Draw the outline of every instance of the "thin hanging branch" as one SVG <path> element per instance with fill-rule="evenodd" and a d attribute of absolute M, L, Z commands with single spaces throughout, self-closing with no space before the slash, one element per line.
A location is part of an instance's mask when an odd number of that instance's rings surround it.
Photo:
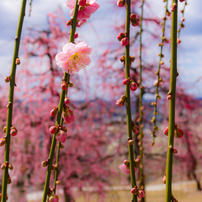
<path fill-rule="evenodd" d="M 140 156 L 140 167 L 139 165 L 140 173 L 140 178 L 139 185 L 142 190 L 144 190 L 144 181 L 143 164 L 143 135 L 144 137 L 143 128 L 144 127 L 143 120 L 143 109 L 144 109 L 142 101 L 143 91 L 144 90 L 142 84 L 142 44 L 143 22 L 143 14 L 144 0 L 142 0 L 141 10 L 140 25 L 140 29 L 139 36 L 140 34 L 140 39 L 139 44 L 140 42 L 140 46 L 139 51 L 140 49 L 139 56 L 139 63 L 140 61 L 139 70 L 139 87 L 140 91 L 139 96 L 139 117 L 140 131 L 139 138 Z M 141 202 L 143 202 L 145 201 L 144 196 L 142 199 L 141 197 Z"/>
<path fill-rule="evenodd" d="M 167 16 L 166 18 L 168 6 L 168 0 L 166 0 L 165 13 L 163 19 L 163 25 L 162 32 L 161 43 L 159 43 L 160 48 L 159 61 L 158 71 L 154 73 L 157 75 L 157 79 L 155 83 L 156 87 L 155 94 L 155 100 L 152 104 L 154 107 L 154 115 L 151 121 L 152 123 L 153 121 L 153 125 L 152 138 L 153 136 L 152 146 L 156 145 L 155 144 L 155 139 L 156 135 L 155 133 L 158 128 L 156 122 L 156 117 L 158 113 L 157 110 L 157 100 L 161 98 L 159 94 L 159 87 L 162 81 L 162 79 L 160 77 L 160 72 L 161 66 L 165 63 L 162 60 L 163 56 L 164 58 L 163 51 L 164 42 L 168 41 L 167 40 L 165 36 L 165 30 L 166 22 Z"/>
<path fill-rule="evenodd" d="M 42 202 L 46 202 L 46 200 L 49 190 L 49 185 L 51 173 L 52 166 L 54 155 L 57 140 L 56 139 L 56 132 L 53 136 L 52 141 L 51 148 L 48 160 L 48 165 L 46 177 L 44 189 L 44 192 Z M 62 126 L 60 125 L 62 122 L 62 110 L 64 105 L 64 101 L 66 93 L 66 90 L 61 90 L 61 94 L 59 103 L 58 107 L 58 111 L 56 123 L 56 126 Z M 68 41 L 74 43 L 74 37 L 76 29 L 77 17 L 79 5 L 78 4 L 76 0 L 75 6 L 73 18 L 72 22 L 72 26 L 70 36 L 70 40 Z M 70 77 L 70 76 L 71 75 L 65 72 L 64 75 L 63 80 L 67 82 L 68 85 Z"/>
<path fill-rule="evenodd" d="M 168 93 L 170 97 L 169 104 L 169 121 L 168 140 L 167 155 L 166 176 L 166 197 L 165 201 L 167 202 L 171 202 L 172 196 L 172 175 L 173 155 L 174 139 L 175 119 L 175 106 L 176 86 L 176 77 L 178 76 L 177 67 L 177 20 L 178 4 L 178 0 L 173 0 L 172 3 L 172 14 L 171 35 L 171 60 L 170 81 L 170 89 Z"/>
<path fill-rule="evenodd" d="M 12 64 L 11 72 L 10 76 L 5 79 L 6 82 L 10 82 L 9 93 L 9 98 L 7 108 L 8 108 L 7 113 L 7 117 L 6 134 L 5 138 L 6 140 L 5 149 L 4 164 L 5 166 L 3 174 L 2 193 L 2 202 L 6 202 L 7 194 L 7 184 L 12 182 L 8 173 L 8 168 L 10 168 L 9 160 L 10 144 L 10 135 L 16 135 L 17 133 L 17 129 L 13 126 L 12 125 L 12 115 L 13 109 L 14 91 L 14 87 L 16 86 L 15 82 L 16 66 L 20 64 L 20 61 L 18 56 L 22 29 L 25 13 L 26 4 L 26 0 L 22 0 L 20 14 L 18 22 L 17 30 L 15 40 L 14 50 Z"/>

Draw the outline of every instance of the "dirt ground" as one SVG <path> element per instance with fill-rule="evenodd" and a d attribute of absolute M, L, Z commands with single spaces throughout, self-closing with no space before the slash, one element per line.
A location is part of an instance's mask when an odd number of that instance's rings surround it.
<path fill-rule="evenodd" d="M 177 202 L 202 202 L 202 191 L 197 191 L 196 185 L 195 182 L 189 182 L 173 183 L 173 193 L 174 197 L 179 201 Z M 148 186 L 147 185 L 146 198 L 146 202 L 164 202 L 165 200 L 165 185 L 160 185 L 152 184 Z M 107 190 L 105 199 L 102 201 L 107 202 L 130 202 L 131 198 L 130 189 L 126 190 L 119 190 L 119 189 L 115 191 L 108 191 Z M 100 201 L 99 196 L 95 194 L 91 194 L 90 197 L 87 193 L 86 196 L 84 195 L 76 198 L 76 202 L 96 202 Z"/>

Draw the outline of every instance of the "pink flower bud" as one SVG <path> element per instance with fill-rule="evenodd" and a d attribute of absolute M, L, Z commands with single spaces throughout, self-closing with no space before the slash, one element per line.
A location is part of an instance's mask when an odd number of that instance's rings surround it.
<path fill-rule="evenodd" d="M 71 26 L 72 24 L 72 19 L 66 22 L 67 26 Z"/>
<path fill-rule="evenodd" d="M 48 165 L 48 161 L 46 160 L 44 162 L 43 160 L 41 164 L 44 168 L 45 167 Z"/>
<path fill-rule="evenodd" d="M 139 19 L 134 19 L 136 20 L 131 20 L 132 26 L 136 27 L 137 26 L 139 25 Z"/>
<path fill-rule="evenodd" d="M 125 0 L 118 0 L 117 3 L 118 8 L 119 7 L 123 7 L 125 4 Z"/>
<path fill-rule="evenodd" d="M 78 34 L 79 33 L 75 32 L 74 39 L 78 38 Z"/>
<path fill-rule="evenodd" d="M 136 91 L 138 87 L 138 86 L 135 82 L 131 82 L 129 86 L 130 90 L 132 91 Z"/>
<path fill-rule="evenodd" d="M 55 134 L 57 132 L 58 128 L 58 126 L 52 126 L 49 128 L 49 132 L 52 134 Z"/>
<path fill-rule="evenodd" d="M 8 184 L 11 184 L 12 180 L 11 182 L 11 178 L 12 177 L 8 176 L 7 181 Z"/>
<path fill-rule="evenodd" d="M 18 131 L 17 130 L 13 125 L 10 130 L 10 133 L 12 136 L 16 136 Z"/>
<path fill-rule="evenodd" d="M 59 202 L 59 197 L 57 195 L 53 194 L 49 197 L 49 202 Z"/>
<path fill-rule="evenodd" d="M 9 169 L 12 170 L 13 170 L 13 168 L 12 164 L 9 163 L 8 166 Z"/>
<path fill-rule="evenodd" d="M 131 21 L 132 20 L 136 19 L 136 14 L 132 13 L 130 16 Z"/>
<path fill-rule="evenodd" d="M 125 85 L 129 84 L 130 80 L 130 78 L 125 79 L 123 81 L 124 86 Z"/>
<path fill-rule="evenodd" d="M 7 127 L 5 126 L 4 125 L 3 132 L 6 133 L 6 131 Z"/>
<path fill-rule="evenodd" d="M 6 83 L 10 82 L 10 77 L 5 77 L 4 80 Z"/>
<path fill-rule="evenodd" d="M 123 100 L 119 99 L 117 100 L 116 101 L 116 105 L 122 107 L 124 104 Z"/>
<path fill-rule="evenodd" d="M 179 128 L 178 127 L 175 131 L 174 135 L 178 138 L 182 138 L 184 134 L 182 130 Z"/>
<path fill-rule="evenodd" d="M 135 61 L 135 57 L 134 56 L 130 56 L 129 59 L 131 63 Z"/>
<path fill-rule="evenodd" d="M 128 45 L 129 41 L 128 42 L 128 37 L 125 37 L 121 39 L 121 44 L 124 46 Z"/>
<path fill-rule="evenodd" d="M 79 6 L 83 7 L 84 6 L 86 5 L 86 0 L 79 0 Z"/>
<path fill-rule="evenodd" d="M 163 183 L 166 184 L 166 176 L 165 174 L 162 180 Z"/>
<path fill-rule="evenodd" d="M 181 43 L 181 39 L 179 38 L 177 38 L 177 44 L 180 44 Z"/>
<path fill-rule="evenodd" d="M 1 166 L 1 169 L 4 170 L 7 166 L 6 162 L 5 164 L 4 162 Z"/>
<path fill-rule="evenodd" d="M 67 85 L 68 87 L 67 82 L 63 81 L 62 82 L 61 86 L 62 90 L 67 90 Z"/>
<path fill-rule="evenodd" d="M 119 33 L 117 37 L 117 38 L 120 42 L 123 37 L 124 39 L 125 34 L 123 33 Z"/>
<path fill-rule="evenodd" d="M 3 146 L 6 142 L 6 138 L 0 138 L 0 146 Z"/>
<path fill-rule="evenodd" d="M 18 65 L 20 64 L 20 59 L 18 58 L 16 58 L 15 64 Z"/>
<path fill-rule="evenodd" d="M 138 192 L 138 196 L 139 198 L 143 198 L 145 195 L 145 194 L 144 190 L 140 190 L 139 188 Z"/>
<path fill-rule="evenodd" d="M 164 132 L 164 135 L 168 136 L 168 127 L 165 128 L 163 134 Z"/>
<path fill-rule="evenodd" d="M 180 2 L 184 2 L 186 0 L 179 0 Z"/>
<path fill-rule="evenodd" d="M 65 105 L 68 105 L 70 102 L 69 98 L 67 97 L 66 96 L 64 101 Z"/>
<path fill-rule="evenodd" d="M 125 94 L 121 96 L 121 100 L 124 101 L 126 101 L 126 95 Z"/>
<path fill-rule="evenodd" d="M 118 59 L 122 62 L 125 62 L 125 56 L 122 56 Z"/>
<path fill-rule="evenodd" d="M 138 134 L 140 131 L 139 127 L 135 124 L 132 126 L 132 129 L 133 133 Z"/>
<path fill-rule="evenodd" d="M 183 18 L 182 16 L 181 21 L 184 22 L 185 20 L 184 16 Z"/>
<path fill-rule="evenodd" d="M 53 108 L 50 113 L 51 116 L 54 117 L 57 115 L 58 108 Z"/>
<path fill-rule="evenodd" d="M 135 187 L 131 189 L 131 193 L 135 194 L 136 196 L 138 192 L 138 189 L 139 188 Z"/>
<path fill-rule="evenodd" d="M 66 123 L 70 123 L 74 122 L 74 115 L 72 111 L 70 110 L 66 111 L 68 112 L 63 112 L 63 117 Z"/>
<path fill-rule="evenodd" d="M 57 133 L 56 138 L 57 140 L 63 143 L 66 141 L 67 137 L 66 131 L 65 133 L 63 130 L 61 130 Z"/>

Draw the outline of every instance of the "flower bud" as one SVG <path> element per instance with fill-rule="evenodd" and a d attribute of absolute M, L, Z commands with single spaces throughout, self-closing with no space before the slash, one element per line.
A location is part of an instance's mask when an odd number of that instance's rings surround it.
<path fill-rule="evenodd" d="M 181 43 L 181 39 L 179 38 L 177 38 L 177 44 L 180 44 Z"/>
<path fill-rule="evenodd" d="M 71 26 L 72 24 L 72 19 L 66 22 L 67 26 Z"/>
<path fill-rule="evenodd" d="M 130 140 L 132 139 L 128 140 L 128 144 L 131 145 L 133 145 L 134 140 Z"/>
<path fill-rule="evenodd" d="M 174 133 L 174 135 L 178 138 L 182 138 L 184 134 L 182 130 L 179 128 L 177 128 Z"/>
<path fill-rule="evenodd" d="M 124 33 L 119 33 L 117 37 L 117 38 L 120 42 L 121 40 L 122 39 L 126 36 L 125 35 Z"/>
<path fill-rule="evenodd" d="M 3 146 L 6 142 L 6 138 L 0 138 L 0 146 Z"/>
<path fill-rule="evenodd" d="M 119 99 L 117 100 L 116 101 L 116 105 L 122 107 L 124 104 L 123 100 Z"/>
<path fill-rule="evenodd" d="M 166 176 L 165 174 L 162 180 L 163 183 L 166 184 Z"/>
<path fill-rule="evenodd" d="M 132 81 L 129 86 L 130 90 L 132 91 L 136 91 L 138 87 L 138 85 L 134 82 Z"/>
<path fill-rule="evenodd" d="M 164 135 L 168 136 L 168 127 L 165 128 L 163 134 L 164 132 Z"/>
<path fill-rule="evenodd" d="M 5 126 L 4 125 L 3 132 L 6 133 L 6 131 L 7 127 Z"/>
<path fill-rule="evenodd" d="M 73 83 L 68 83 L 69 88 L 70 87 L 73 87 Z"/>
<path fill-rule="evenodd" d="M 70 102 L 69 98 L 67 97 L 66 96 L 64 101 L 65 105 L 68 105 Z"/>
<path fill-rule="evenodd" d="M 118 8 L 119 7 L 123 7 L 125 4 L 125 0 L 118 0 L 117 3 Z"/>
<path fill-rule="evenodd" d="M 18 131 L 17 130 L 13 125 L 10 130 L 10 133 L 12 136 L 16 136 Z"/>
<path fill-rule="evenodd" d="M 130 16 L 131 21 L 132 20 L 135 20 L 136 18 L 136 14 L 132 13 Z"/>
<path fill-rule="evenodd" d="M 140 129 L 139 128 L 136 124 L 133 124 L 132 129 L 133 133 L 138 134 Z"/>
<path fill-rule="evenodd" d="M 125 56 L 122 56 L 118 59 L 122 62 L 125 62 Z"/>
<path fill-rule="evenodd" d="M 121 39 L 121 44 L 124 46 L 128 45 L 129 42 L 128 37 L 125 37 Z"/>
<path fill-rule="evenodd" d="M 5 77 L 4 80 L 6 83 L 10 82 L 10 77 Z"/>
<path fill-rule="evenodd" d="M 62 90 L 67 90 L 67 86 L 68 86 L 66 81 L 62 81 L 62 82 L 61 86 Z"/>
<path fill-rule="evenodd" d="M 11 184 L 12 180 L 11 182 L 11 178 L 12 177 L 8 176 L 7 181 L 8 184 Z"/>
<path fill-rule="evenodd" d="M 125 79 L 123 80 L 123 84 L 126 85 L 130 83 L 130 78 Z"/>
<path fill-rule="evenodd" d="M 52 134 L 55 134 L 57 132 L 58 128 L 58 126 L 52 126 L 49 128 L 49 132 Z"/>
<path fill-rule="evenodd" d="M 41 165 L 44 167 L 46 167 L 48 164 L 49 163 L 48 160 L 44 160 L 46 161 L 42 161 Z"/>
<path fill-rule="evenodd" d="M 130 62 L 131 63 L 135 61 L 135 57 L 134 56 L 130 56 L 129 58 Z"/>
<path fill-rule="evenodd" d="M 16 58 L 15 64 L 18 65 L 20 65 L 20 59 L 18 58 Z"/>
<path fill-rule="evenodd" d="M 57 115 L 58 109 L 59 108 L 53 108 L 50 113 L 51 116 L 54 117 Z"/>
<path fill-rule="evenodd" d="M 1 166 L 2 171 L 3 170 L 7 167 L 7 163 L 3 163 Z"/>
<path fill-rule="evenodd" d="M 136 196 L 138 192 L 138 189 L 139 188 L 135 187 L 131 189 L 131 193 L 135 194 Z"/>
<path fill-rule="evenodd" d="M 144 190 L 140 190 L 139 188 L 138 192 L 138 196 L 139 198 L 143 198 L 145 195 L 145 194 Z"/>
<path fill-rule="evenodd" d="M 57 180 L 56 183 L 57 185 L 61 184 L 61 181 Z"/>
<path fill-rule="evenodd" d="M 52 194 L 49 198 L 49 202 L 59 202 L 59 198 L 56 194 Z"/>
<path fill-rule="evenodd" d="M 13 168 L 12 164 L 9 163 L 8 166 L 9 169 L 12 170 L 13 170 Z"/>

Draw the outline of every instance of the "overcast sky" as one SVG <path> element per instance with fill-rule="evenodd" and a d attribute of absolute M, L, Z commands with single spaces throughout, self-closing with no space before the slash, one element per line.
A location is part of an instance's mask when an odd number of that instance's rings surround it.
<path fill-rule="evenodd" d="M 187 88 L 190 93 L 193 93 L 199 97 L 202 97 L 202 59 L 201 61 L 202 53 L 202 14 L 201 10 L 202 5 L 202 1 L 196 1 L 188 0 L 188 5 L 185 11 L 185 27 L 181 33 L 181 38 L 182 42 L 178 49 L 178 65 L 180 73 L 180 78 Z M 4 78 L 10 71 L 13 51 L 14 41 L 21 3 L 21 0 L 1 0 L 0 13 L 0 62 L 0 78 Z M 25 20 L 23 27 L 23 34 L 27 28 L 32 27 L 42 28 L 47 27 L 47 13 L 55 11 L 60 6 L 65 11 L 65 16 L 68 21 L 69 17 L 69 10 L 65 4 L 66 0 L 48 0 L 50 1 L 33 0 L 31 17 L 28 17 L 29 9 L 29 0 L 27 4 Z M 85 28 L 97 34 L 91 37 L 91 41 L 95 40 L 97 44 L 104 42 L 106 38 L 111 39 L 109 33 L 106 33 L 102 27 L 99 31 L 99 28 L 102 24 L 103 20 L 105 20 L 105 26 L 110 26 L 110 16 L 113 8 L 110 0 L 97 0 L 101 7 L 97 11 L 90 20 L 90 24 Z M 163 13 L 162 5 L 162 1 L 152 0 L 146 0 L 146 2 L 153 2 L 153 9 L 155 13 L 162 17 Z M 82 38 L 88 42 L 89 31 L 88 34 L 83 33 Z M 183 4 L 179 2 L 179 7 Z"/>

